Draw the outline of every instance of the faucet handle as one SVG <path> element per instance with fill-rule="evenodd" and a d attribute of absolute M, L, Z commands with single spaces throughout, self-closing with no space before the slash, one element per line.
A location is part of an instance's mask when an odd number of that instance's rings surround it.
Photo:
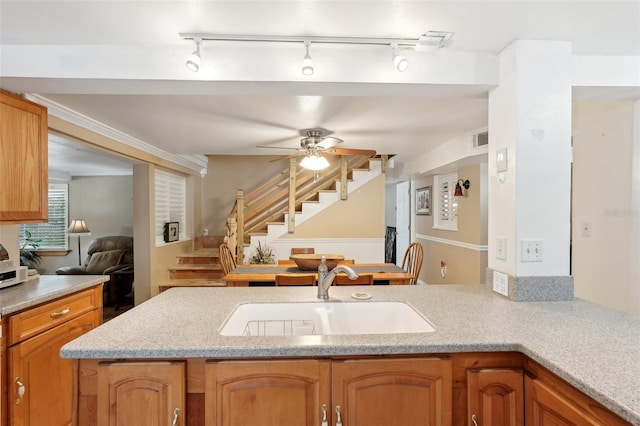
<path fill-rule="evenodd" d="M 326 264 L 326 258 L 323 254 L 321 257 L 320 265 L 318 267 L 318 272 L 327 272 L 328 270 L 328 268 Z"/>

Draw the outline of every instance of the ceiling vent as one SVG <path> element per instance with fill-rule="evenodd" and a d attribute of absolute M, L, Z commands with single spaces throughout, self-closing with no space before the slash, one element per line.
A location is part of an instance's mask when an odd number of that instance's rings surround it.
<path fill-rule="evenodd" d="M 483 146 L 488 145 L 488 131 L 483 132 L 477 133 L 473 135 L 473 147 L 476 148 Z"/>

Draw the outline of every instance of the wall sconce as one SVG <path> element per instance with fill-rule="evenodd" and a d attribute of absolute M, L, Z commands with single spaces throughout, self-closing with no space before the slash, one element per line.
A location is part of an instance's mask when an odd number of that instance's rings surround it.
<path fill-rule="evenodd" d="M 467 178 L 467 180 L 459 179 L 456 184 L 454 192 L 454 196 L 458 197 L 461 196 L 465 196 L 466 198 L 466 193 L 468 190 L 470 186 L 470 182 Z M 465 189 L 465 194 L 463 194 L 462 187 L 466 188 Z"/>

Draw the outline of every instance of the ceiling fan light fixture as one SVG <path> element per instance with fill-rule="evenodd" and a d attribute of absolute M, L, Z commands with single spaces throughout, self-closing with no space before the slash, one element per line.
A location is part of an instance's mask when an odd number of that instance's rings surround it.
<path fill-rule="evenodd" d="M 200 47 L 202 41 L 198 38 L 194 40 L 196 45 L 196 49 L 188 58 L 185 65 L 190 71 L 194 72 L 198 72 L 200 67 L 201 61 Z"/>
<path fill-rule="evenodd" d="M 304 168 L 315 171 L 324 169 L 329 167 L 329 163 L 326 158 L 321 155 L 316 153 L 317 154 L 310 154 L 306 156 L 301 160 L 300 165 Z"/>
<path fill-rule="evenodd" d="M 397 54 L 397 44 L 393 44 L 392 47 L 392 57 L 393 63 L 395 67 L 399 72 L 403 72 L 407 70 L 409 66 L 409 62 L 405 56 Z"/>
<path fill-rule="evenodd" d="M 314 71 L 313 61 L 309 53 L 310 43 L 311 42 L 305 41 L 304 43 L 305 45 L 306 53 L 303 59 L 302 64 L 302 73 L 307 76 L 313 75 Z"/>

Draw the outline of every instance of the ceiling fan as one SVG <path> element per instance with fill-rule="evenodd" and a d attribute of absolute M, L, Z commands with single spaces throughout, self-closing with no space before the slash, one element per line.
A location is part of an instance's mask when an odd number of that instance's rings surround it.
<path fill-rule="evenodd" d="M 290 155 L 284 158 L 289 158 L 297 156 L 305 156 L 300 163 L 302 167 L 312 170 L 320 170 L 330 166 L 327 160 L 324 156 L 328 154 L 337 155 L 360 155 L 372 157 L 376 155 L 376 151 L 372 150 L 341 148 L 336 148 L 336 145 L 343 143 L 343 140 L 332 136 L 323 136 L 322 130 L 318 129 L 305 130 L 306 136 L 300 140 L 300 148 L 287 148 L 268 146 L 257 146 L 261 148 L 294 149 L 299 153 Z"/>

